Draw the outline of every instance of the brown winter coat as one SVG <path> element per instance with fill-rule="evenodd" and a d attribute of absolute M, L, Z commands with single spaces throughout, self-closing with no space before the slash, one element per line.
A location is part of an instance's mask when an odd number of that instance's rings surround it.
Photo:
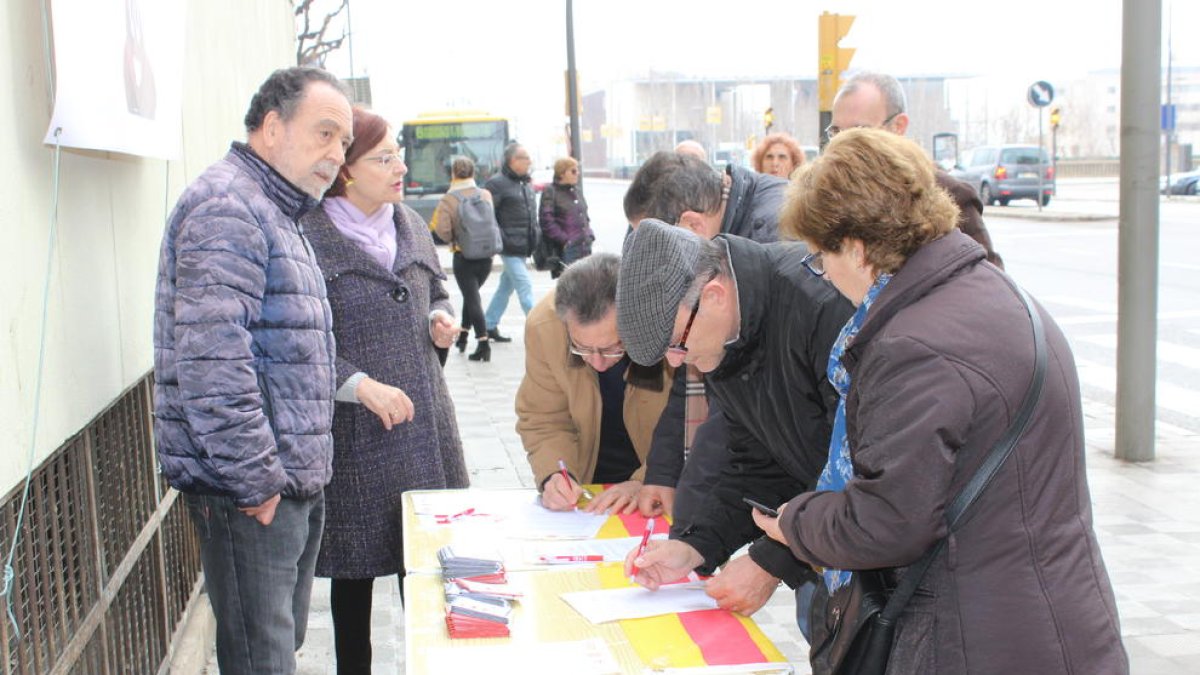
<path fill-rule="evenodd" d="M 983 264 L 984 250 L 962 233 L 955 231 L 915 252 L 881 293 L 844 360 L 852 380 L 846 407 L 847 432 L 856 476 L 842 492 L 806 493 L 790 501 L 780 522 L 794 555 L 812 564 L 853 570 L 906 566 L 946 534 L 944 507 L 974 473 L 981 459 L 1007 428 L 1031 382 L 1034 349 L 1030 322 L 1022 303 L 994 266 Z M 1029 425 L 1009 459 L 963 520 L 927 573 L 899 624 L 888 673 L 989 674 L 1075 673 L 1081 675 L 1128 673 L 1111 585 L 1095 537 L 1086 475 L 1079 385 L 1071 351 L 1059 327 L 1041 310 L 1049 356 L 1043 391 Z"/>
<path fill-rule="evenodd" d="M 569 471 L 583 483 L 590 483 L 596 467 L 599 453 L 602 400 L 596 371 L 586 364 L 570 366 L 569 341 L 566 326 L 555 312 L 553 291 L 537 304 L 527 317 L 525 337 L 525 375 L 517 393 L 515 407 L 518 418 L 516 429 L 526 450 L 536 483 L 539 487 L 558 468 L 557 461 L 563 459 Z M 642 466 L 630 477 L 634 480 L 642 480 L 653 431 L 669 396 L 671 369 L 664 368 L 661 391 L 653 391 L 627 384 L 623 408 L 625 427 Z"/>

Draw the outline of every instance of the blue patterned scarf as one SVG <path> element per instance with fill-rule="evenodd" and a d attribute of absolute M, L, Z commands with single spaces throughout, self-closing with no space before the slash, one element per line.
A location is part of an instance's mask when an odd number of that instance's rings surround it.
<path fill-rule="evenodd" d="M 885 273 L 879 276 L 870 288 L 854 314 L 842 329 L 831 350 L 827 368 L 828 379 L 839 394 L 839 399 L 829 447 L 829 458 L 818 480 L 816 490 L 821 491 L 843 491 L 846 485 L 853 477 L 853 470 L 846 431 L 845 408 L 847 393 L 850 387 L 850 377 L 842 362 L 842 356 L 859 331 L 873 302 L 893 276 Z M 851 571 L 825 568 L 822 573 L 830 594 L 846 584 L 851 580 Z"/>

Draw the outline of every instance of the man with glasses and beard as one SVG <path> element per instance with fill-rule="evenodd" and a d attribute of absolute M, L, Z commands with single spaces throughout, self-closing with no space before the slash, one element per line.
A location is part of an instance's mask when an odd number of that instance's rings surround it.
<path fill-rule="evenodd" d="M 323 275 L 297 220 L 316 205 L 337 175 L 352 137 L 351 108 L 343 85 L 329 73 L 312 67 L 276 70 L 259 88 L 245 117 L 248 143 L 234 142 L 226 156 L 203 172 L 182 194 L 168 222 L 161 249 L 155 304 L 155 438 L 163 476 L 183 494 L 199 536 L 205 581 L 217 623 L 217 662 L 223 674 L 291 673 L 305 634 L 314 569 L 324 522 L 324 488 L 331 478 L 335 346 Z"/>

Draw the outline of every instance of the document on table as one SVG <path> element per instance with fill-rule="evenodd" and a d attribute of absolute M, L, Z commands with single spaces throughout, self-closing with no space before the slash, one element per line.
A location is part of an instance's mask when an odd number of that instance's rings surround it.
<path fill-rule="evenodd" d="M 529 644 L 514 642 L 498 645 L 478 645 L 431 648 L 426 651 L 426 673 L 486 673 L 502 671 L 503 664 L 520 664 L 521 673 L 528 675 L 562 675 L 565 663 L 571 675 L 617 675 L 621 671 L 609 647 L 602 639 L 595 638 L 587 640 L 560 642 L 540 642 Z"/>
<path fill-rule="evenodd" d="M 423 527 L 446 526 L 468 526 L 494 528 L 499 523 L 507 536 L 521 538 L 592 539 L 607 519 L 608 514 L 594 514 L 579 510 L 563 512 L 552 511 L 542 507 L 536 495 L 522 490 L 485 492 L 431 491 L 412 495 L 414 510 Z"/>
<path fill-rule="evenodd" d="M 559 564 L 581 564 L 603 562 L 623 562 L 630 551 L 640 544 L 641 537 L 628 537 L 624 538 L 547 541 L 529 542 L 522 547 L 522 562 L 529 564 L 552 565 Z M 653 535 L 652 539 L 668 539 L 668 534 Z"/>
<path fill-rule="evenodd" d="M 677 584 L 665 586 L 654 592 L 639 586 L 567 593 L 562 593 L 560 597 L 591 622 L 596 624 L 625 619 L 641 618 L 666 614 L 704 610 L 717 608 L 717 602 L 704 592 L 702 585 L 694 584 Z"/>

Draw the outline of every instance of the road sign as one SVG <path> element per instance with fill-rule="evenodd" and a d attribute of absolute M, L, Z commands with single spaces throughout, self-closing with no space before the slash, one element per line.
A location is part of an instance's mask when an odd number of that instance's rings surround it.
<path fill-rule="evenodd" d="M 1039 108 L 1048 106 L 1054 100 L 1054 89 L 1047 81 L 1037 81 L 1031 85 L 1028 91 L 1027 98 L 1028 102 L 1033 106 Z"/>
<path fill-rule="evenodd" d="M 1176 104 L 1165 104 L 1161 106 L 1161 130 L 1170 132 L 1176 130 Z"/>

